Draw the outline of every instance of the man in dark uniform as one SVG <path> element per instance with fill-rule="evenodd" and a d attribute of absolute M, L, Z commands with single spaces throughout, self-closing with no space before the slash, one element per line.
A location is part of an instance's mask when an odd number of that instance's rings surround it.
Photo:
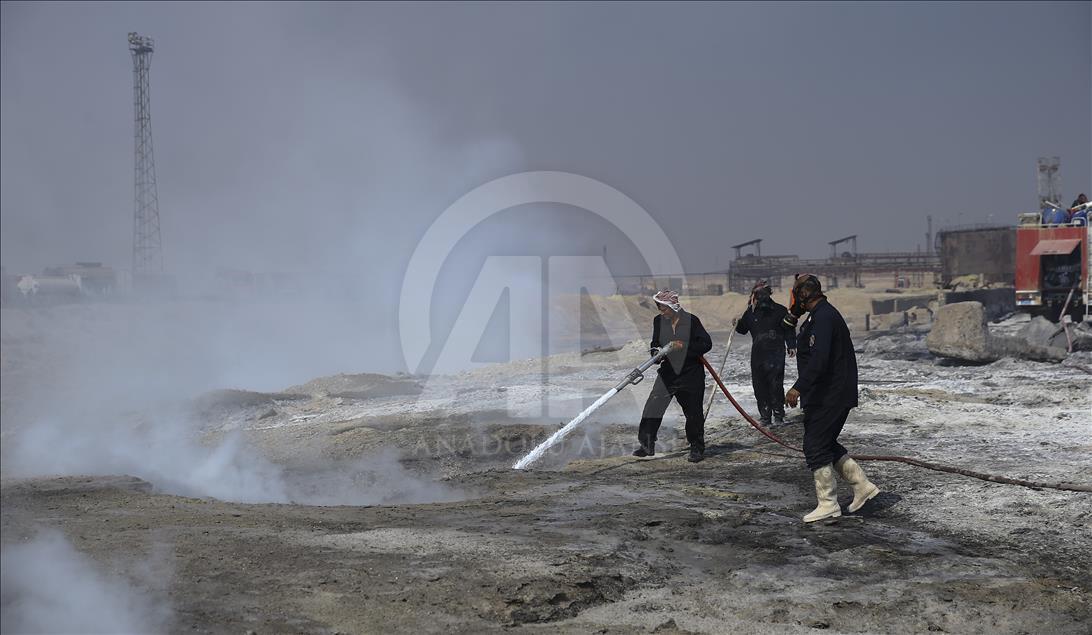
<path fill-rule="evenodd" d="M 698 317 L 683 311 L 676 292 L 664 290 L 653 296 L 660 313 L 654 318 L 650 354 L 655 355 L 657 350 L 674 342 L 677 348 L 660 362 L 654 386 L 646 402 L 639 427 L 638 438 L 640 446 L 633 454 L 638 457 L 646 457 L 655 455 L 655 444 L 664 413 L 673 396 L 682 409 L 686 420 L 686 436 L 690 446 L 688 461 L 697 463 L 704 458 L 704 418 L 703 409 L 705 385 L 705 371 L 700 358 L 712 348 L 712 340 Z"/>
<path fill-rule="evenodd" d="M 772 300 L 772 290 L 767 281 L 761 280 L 753 288 L 749 305 L 742 317 L 737 321 L 735 331 L 742 335 L 750 333 L 752 338 L 751 359 L 752 384 L 758 407 L 761 421 L 765 425 L 771 425 L 771 416 L 780 424 L 784 422 L 784 372 L 786 353 L 791 357 L 795 355 L 796 345 L 796 330 L 784 322 L 788 309 Z"/>
<path fill-rule="evenodd" d="M 803 518 L 806 523 L 841 516 L 841 510 L 837 500 L 835 472 L 853 486 L 854 498 L 848 510 L 854 512 L 879 493 L 879 488 L 869 481 L 860 467 L 837 440 L 851 409 L 858 405 L 858 378 L 855 354 L 847 325 L 840 313 L 827 301 L 818 278 L 809 274 L 798 274 L 792 290 L 788 321 L 792 324 L 807 311 L 809 316 L 800 329 L 797 348 L 799 378 L 786 396 L 786 404 L 795 408 L 799 400 L 804 412 L 804 451 L 807 464 L 813 471 L 818 507 Z"/>

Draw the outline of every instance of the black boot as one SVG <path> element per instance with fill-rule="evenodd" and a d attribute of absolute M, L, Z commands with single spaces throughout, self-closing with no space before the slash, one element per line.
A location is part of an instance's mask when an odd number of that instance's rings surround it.
<path fill-rule="evenodd" d="M 771 423 L 771 408 L 760 408 L 760 423 L 768 427 Z"/>
<path fill-rule="evenodd" d="M 689 453 L 688 461 L 692 463 L 696 463 L 702 461 L 704 458 L 704 450 L 692 446 Z"/>
<path fill-rule="evenodd" d="M 774 422 L 779 425 L 784 424 L 784 420 L 785 414 L 784 410 L 778 410 L 774 412 Z"/>
<path fill-rule="evenodd" d="M 654 456 L 655 454 L 655 443 L 650 441 L 646 442 L 643 442 L 639 448 L 633 452 L 633 456 L 642 458 Z"/>

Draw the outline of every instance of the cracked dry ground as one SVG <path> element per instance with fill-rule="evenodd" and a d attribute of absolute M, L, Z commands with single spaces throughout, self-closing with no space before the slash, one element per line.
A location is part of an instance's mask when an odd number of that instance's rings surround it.
<path fill-rule="evenodd" d="M 360 507 L 239 504 L 158 494 L 145 482 L 128 477 L 62 478 L 3 483 L 3 536 L 8 543 L 43 526 L 60 527 L 79 550 L 108 565 L 120 552 L 136 556 L 169 544 L 170 583 L 165 597 L 174 611 L 172 630 L 179 632 L 333 633 L 542 631 L 547 632 L 799 632 L 824 629 L 841 632 L 901 632 L 1086 633 L 1092 618 L 1088 593 L 1092 560 L 1087 549 L 1088 494 L 1054 494 L 1052 500 L 1069 508 L 1076 521 L 1060 535 L 1034 531 L 1014 532 L 1008 540 L 970 530 L 950 531 L 918 522 L 906 509 L 916 490 L 932 488 L 939 496 L 948 478 L 900 468 L 883 472 L 884 493 L 856 515 L 805 527 L 798 518 L 814 504 L 809 476 L 796 459 L 781 457 L 740 437 L 711 446 L 707 461 L 693 466 L 678 452 L 643 461 L 622 457 L 571 462 L 563 471 L 516 472 L 491 467 L 447 480 L 472 496 L 460 502 Z M 984 496 L 1000 485 L 982 484 Z M 1083 539 L 1063 540 L 1074 531 Z"/>

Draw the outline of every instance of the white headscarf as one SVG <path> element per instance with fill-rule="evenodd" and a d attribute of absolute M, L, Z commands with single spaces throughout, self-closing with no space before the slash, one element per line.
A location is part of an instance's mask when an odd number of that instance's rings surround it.
<path fill-rule="evenodd" d="M 677 292 L 666 289 L 665 288 L 652 297 L 656 303 L 664 305 L 670 308 L 674 311 L 679 312 L 682 308 L 679 302 L 679 297 Z"/>

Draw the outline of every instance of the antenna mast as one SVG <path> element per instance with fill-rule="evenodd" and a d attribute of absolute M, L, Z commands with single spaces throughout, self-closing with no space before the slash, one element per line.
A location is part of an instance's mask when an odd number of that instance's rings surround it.
<path fill-rule="evenodd" d="M 132 55 L 134 79 L 135 151 L 134 208 L 134 226 L 132 268 L 134 279 L 143 274 L 162 274 L 163 267 L 156 173 L 154 161 L 150 109 L 150 94 L 149 73 L 154 44 L 153 39 L 130 32 L 128 36 L 129 49 Z"/>

